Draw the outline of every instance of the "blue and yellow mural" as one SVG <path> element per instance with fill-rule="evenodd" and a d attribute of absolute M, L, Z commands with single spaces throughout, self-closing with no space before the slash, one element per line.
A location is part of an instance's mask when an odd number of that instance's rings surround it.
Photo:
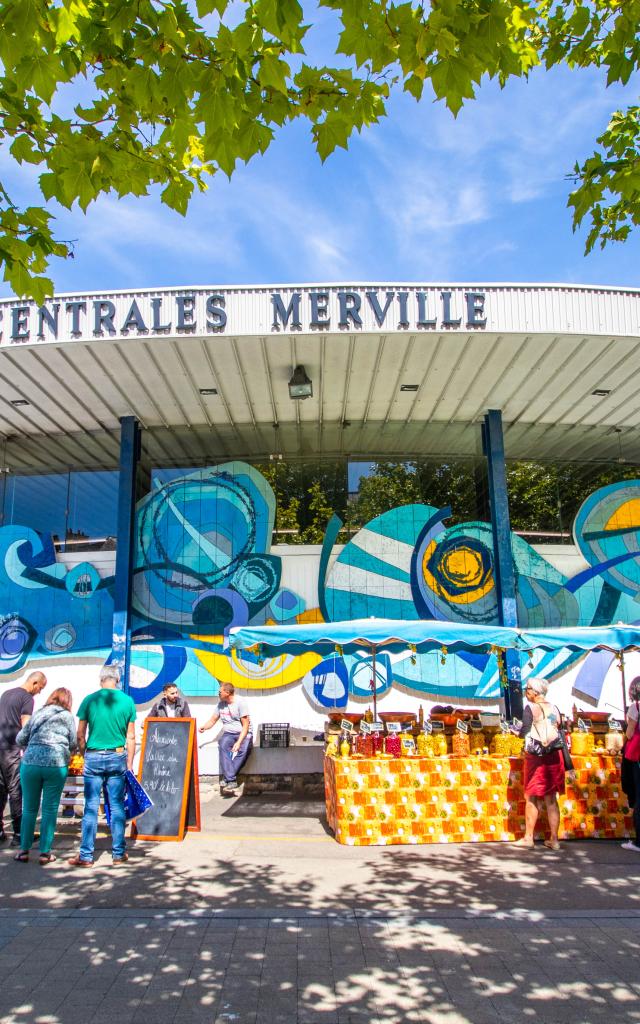
<path fill-rule="evenodd" d="M 132 693 L 140 704 L 156 696 L 165 681 L 174 679 L 188 695 L 213 695 L 222 681 L 232 681 L 242 689 L 266 691 L 301 685 L 314 708 L 344 707 L 349 699 L 369 699 L 371 668 L 368 656 L 282 656 L 264 662 L 230 653 L 224 640 L 231 625 L 349 619 L 371 616 L 410 619 L 430 618 L 491 624 L 498 621 L 490 525 L 479 521 L 447 526 L 452 509 L 416 504 L 396 508 L 370 521 L 334 556 L 334 545 L 341 523 L 335 516 L 328 526 L 312 601 L 282 585 L 282 558 L 270 553 L 276 508 L 273 490 L 259 471 L 243 462 L 230 462 L 162 484 L 137 505 L 133 593 Z M 640 481 L 627 481 L 599 489 L 584 502 L 574 522 L 574 540 L 588 567 L 568 578 L 520 537 L 512 535 L 520 626 L 594 625 L 640 620 Z M 51 539 L 24 527 L 0 528 L 0 674 L 12 674 L 34 659 L 110 657 L 113 577 L 102 578 L 88 561 L 68 570 L 59 562 Z M 379 697 L 394 687 L 416 695 L 457 702 L 470 700 L 495 701 L 500 687 L 495 657 L 478 654 L 414 653 L 379 657 L 376 682 Z M 535 652 L 522 663 L 523 676 L 532 671 L 553 678 L 576 666 L 575 689 L 596 703 L 612 657 L 603 653 L 578 655 L 567 651 L 551 655 Z"/>

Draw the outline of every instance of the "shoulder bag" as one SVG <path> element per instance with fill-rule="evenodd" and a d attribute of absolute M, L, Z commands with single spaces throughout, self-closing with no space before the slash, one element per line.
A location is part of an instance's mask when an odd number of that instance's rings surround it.
<path fill-rule="evenodd" d="M 624 758 L 630 762 L 640 762 L 640 710 L 638 701 L 635 702 L 638 717 L 636 720 L 635 731 L 631 738 L 627 740 L 623 752 Z"/>
<path fill-rule="evenodd" d="M 525 742 L 525 752 L 537 756 L 541 756 L 563 748 L 563 740 L 559 728 L 547 716 L 542 706 L 538 705 L 543 715 L 542 719 L 534 720 Z"/>

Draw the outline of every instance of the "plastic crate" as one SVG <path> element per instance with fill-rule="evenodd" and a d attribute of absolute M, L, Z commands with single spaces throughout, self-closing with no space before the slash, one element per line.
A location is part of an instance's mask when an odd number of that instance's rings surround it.
<path fill-rule="evenodd" d="M 290 744 L 290 725 L 287 723 L 264 723 L 260 725 L 260 748 L 287 748 Z"/>

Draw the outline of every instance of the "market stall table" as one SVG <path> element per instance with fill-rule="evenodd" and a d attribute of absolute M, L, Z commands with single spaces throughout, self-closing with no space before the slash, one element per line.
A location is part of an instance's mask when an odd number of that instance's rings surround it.
<path fill-rule="evenodd" d="M 512 841 L 524 835 L 523 757 L 479 756 L 449 757 L 351 758 L 325 757 L 325 792 L 328 823 L 339 843 L 354 846 L 471 842 Z M 566 779 L 566 793 L 559 799 L 561 814 L 560 838 L 626 838 L 632 832 L 632 817 L 620 785 L 619 758 L 595 752 L 588 756 L 573 756 L 576 773 L 575 783 Z"/>

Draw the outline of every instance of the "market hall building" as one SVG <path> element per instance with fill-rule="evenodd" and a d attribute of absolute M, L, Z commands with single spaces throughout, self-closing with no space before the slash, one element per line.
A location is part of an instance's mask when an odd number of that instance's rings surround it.
<path fill-rule="evenodd" d="M 70 685 L 77 700 L 95 686 L 99 668 L 110 658 L 126 666 L 126 683 L 143 713 L 169 679 L 177 683 L 198 715 L 206 715 L 221 682 L 232 681 L 251 701 L 253 723 L 280 721 L 317 730 L 328 708 L 362 707 L 370 698 L 370 659 L 363 655 L 239 657 L 225 643 L 230 626 L 379 617 L 551 626 L 638 620 L 640 501 L 637 376 L 640 359 L 640 293 L 626 289 L 549 285 L 387 284 L 198 288 L 56 296 L 42 306 L 20 300 L 0 301 L 0 424 L 2 508 L 0 576 L 0 687 L 41 666 L 55 685 Z M 379 703 L 413 710 L 434 703 L 495 708 L 502 692 L 496 656 L 407 651 L 378 658 L 376 682 Z M 510 667 L 511 698 L 516 702 L 521 678 L 532 672 L 550 678 L 559 704 L 620 707 L 618 671 L 611 654 L 535 653 Z"/>

